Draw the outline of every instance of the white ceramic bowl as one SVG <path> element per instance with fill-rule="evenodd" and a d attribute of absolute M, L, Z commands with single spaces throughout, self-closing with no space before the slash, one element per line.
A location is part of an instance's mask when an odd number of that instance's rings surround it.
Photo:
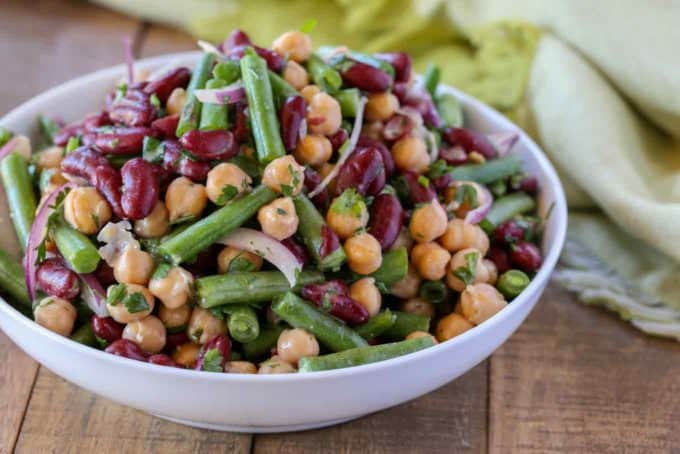
<path fill-rule="evenodd" d="M 157 416 L 197 427 L 244 432 L 276 432 L 300 430 L 331 425 L 406 402 L 438 388 L 461 375 L 486 358 L 514 332 L 536 303 L 544 290 L 562 247 L 565 235 L 567 214 L 563 190 L 554 169 L 534 142 L 523 132 L 513 151 L 521 156 L 530 172 L 538 177 L 541 187 L 539 211 L 543 216 L 554 203 L 543 237 L 544 264 L 527 289 L 506 308 L 484 323 L 447 342 L 400 358 L 358 367 L 316 373 L 262 376 L 206 373 L 163 367 L 125 359 L 83 346 L 41 327 L 19 313 L 4 301 L 0 300 L 0 328 L 27 353 L 56 374 L 90 391 Z M 51 89 L 7 114 L 0 122 L 4 126 L 33 137 L 37 135 L 36 116 L 41 113 L 59 115 L 69 122 L 78 119 L 85 114 L 102 107 L 105 95 L 124 73 L 124 67 L 119 66 L 93 73 Z M 445 89 L 459 97 L 463 104 L 468 125 L 483 132 L 519 129 L 502 115 L 478 101 L 453 89 Z M 199 54 L 192 52 L 159 57 L 139 62 L 140 67 L 158 68 L 171 63 L 192 65 Z M 5 210 L 0 215 L 5 221 L 9 216 Z"/>

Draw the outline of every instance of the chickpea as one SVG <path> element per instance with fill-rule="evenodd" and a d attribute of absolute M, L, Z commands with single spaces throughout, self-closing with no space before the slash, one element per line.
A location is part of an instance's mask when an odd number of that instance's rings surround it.
<path fill-rule="evenodd" d="M 321 92 L 321 90 L 318 86 L 314 85 L 308 85 L 306 86 L 300 90 L 300 94 L 302 95 L 305 100 L 307 104 L 309 104 L 314 96 L 319 93 Z"/>
<path fill-rule="evenodd" d="M 186 102 L 186 92 L 184 88 L 176 87 L 171 93 L 167 100 L 166 105 L 166 110 L 168 115 L 179 114 L 181 113 L 183 109 Z"/>
<path fill-rule="evenodd" d="M 135 221 L 134 230 L 137 235 L 143 238 L 158 238 L 166 234 L 170 230 L 169 219 L 169 215 L 164 203 L 158 200 L 150 214 L 145 218 Z"/>
<path fill-rule="evenodd" d="M 295 367 L 291 364 L 281 359 L 277 356 L 273 356 L 268 360 L 261 363 L 258 370 L 258 374 L 277 374 L 292 373 L 296 371 Z"/>
<path fill-rule="evenodd" d="M 405 299 L 412 298 L 418 295 L 421 279 L 412 263 L 410 263 L 408 267 L 408 272 L 404 278 L 392 285 L 390 289 L 391 294 L 399 298 Z"/>
<path fill-rule="evenodd" d="M 409 253 L 413 246 L 414 241 L 413 240 L 408 229 L 404 227 L 402 227 L 395 241 L 390 248 L 390 250 L 394 250 L 402 247 L 406 248 Z"/>
<path fill-rule="evenodd" d="M 375 93 L 369 94 L 365 112 L 367 120 L 372 121 L 384 121 L 392 117 L 399 107 L 399 102 L 396 96 L 389 92 L 385 92 L 381 93 Z"/>
<path fill-rule="evenodd" d="M 71 190 L 64 200 L 64 218 L 73 228 L 87 235 L 96 234 L 102 226 L 111 219 L 112 213 L 111 209 L 109 205 L 96 188 L 92 187 L 78 187 Z"/>
<path fill-rule="evenodd" d="M 56 169 L 46 169 L 49 174 L 48 184 L 46 186 L 42 191 L 43 198 L 50 194 L 60 186 L 67 183 L 69 180 L 65 178 L 64 174 L 60 170 Z M 43 204 L 43 200 L 41 200 L 39 206 Z M 42 178 L 44 174 L 41 174 L 41 178 Z"/>
<path fill-rule="evenodd" d="M 467 284 L 458 277 L 453 273 L 460 269 L 464 269 L 469 272 L 473 272 L 474 277 L 471 283 L 486 283 L 489 279 L 489 271 L 483 262 L 481 253 L 477 249 L 468 248 L 460 251 L 453 255 L 449 264 L 446 276 L 447 285 L 452 289 L 459 292 L 463 291 Z M 470 270 L 468 262 L 474 260 L 475 263 L 474 270 Z"/>
<path fill-rule="evenodd" d="M 200 344 L 204 344 L 216 336 L 227 332 L 227 328 L 225 322 L 217 318 L 209 311 L 200 307 L 195 307 L 190 318 L 188 329 L 188 335 L 191 340 Z"/>
<path fill-rule="evenodd" d="M 444 342 L 474 327 L 475 326 L 462 316 L 456 313 L 450 313 L 438 321 L 435 331 L 436 337 L 439 342 Z"/>
<path fill-rule="evenodd" d="M 307 72 L 304 67 L 295 61 L 289 60 L 286 64 L 283 70 L 283 78 L 298 91 L 302 89 L 309 84 L 309 77 Z"/>
<path fill-rule="evenodd" d="M 107 308 L 110 315 L 116 322 L 126 324 L 144 318 L 153 312 L 155 302 L 154 297 L 145 287 L 134 284 L 125 284 L 125 295 L 119 300 L 112 303 L 107 301 Z M 135 297 L 136 294 L 141 294 L 144 298 L 148 307 L 147 309 L 136 312 L 130 312 L 128 308 L 129 304 L 125 304 L 124 298 Z"/>
<path fill-rule="evenodd" d="M 497 281 L 498 277 L 498 270 L 494 262 L 488 259 L 484 259 L 482 264 L 486 267 L 488 274 L 488 278 L 486 282 L 491 285 L 495 285 Z"/>
<path fill-rule="evenodd" d="M 468 195 L 474 195 L 475 198 L 481 194 L 483 194 L 483 190 L 478 183 L 472 182 L 466 182 L 458 186 L 451 186 L 445 190 L 445 203 L 454 205 L 451 207 L 447 206 L 448 209 L 453 211 L 456 217 L 463 218 L 474 208 L 471 204 L 472 200 Z M 464 191 L 462 201 L 458 202 L 452 204 L 457 197 L 458 191 Z"/>
<path fill-rule="evenodd" d="M 259 209 L 257 217 L 263 232 L 278 240 L 282 240 L 291 237 L 297 230 L 299 221 L 293 201 L 290 197 L 283 197 L 275 200 Z"/>
<path fill-rule="evenodd" d="M 147 252 L 131 247 L 127 247 L 120 254 L 116 260 L 113 267 L 115 279 L 120 283 L 146 285 L 149 281 L 154 270 L 155 264 L 152 255 Z"/>
<path fill-rule="evenodd" d="M 331 158 L 333 151 L 330 140 L 324 136 L 320 135 L 310 134 L 300 140 L 294 153 L 296 159 L 303 164 L 309 165 L 313 167 L 317 167 L 325 163 Z"/>
<path fill-rule="evenodd" d="M 264 169 L 262 179 L 262 183 L 274 191 L 281 194 L 287 186 L 291 193 L 284 195 L 293 196 L 299 194 L 303 187 L 304 183 L 304 167 L 297 162 L 294 157 L 290 155 L 286 155 L 270 162 Z"/>
<path fill-rule="evenodd" d="M 354 282 L 350 287 L 350 297 L 353 299 L 366 309 L 371 317 L 377 315 L 381 308 L 382 298 L 380 292 L 375 284 L 375 279 L 371 277 L 366 277 Z"/>
<path fill-rule="evenodd" d="M 219 205 L 223 205 L 231 198 L 246 191 L 250 190 L 252 181 L 251 177 L 247 174 L 237 165 L 230 163 L 221 163 L 211 169 L 207 176 L 206 187 L 206 192 L 209 199 L 214 203 Z"/>
<path fill-rule="evenodd" d="M 411 260 L 419 275 L 428 280 L 437 280 L 441 279 L 446 275 L 447 267 L 451 258 L 451 254 L 443 248 L 437 243 L 433 242 L 416 244 L 411 252 Z"/>
<path fill-rule="evenodd" d="M 166 330 L 164 324 L 156 316 L 150 315 L 140 320 L 130 322 L 124 329 L 122 337 L 131 341 L 139 345 L 141 349 L 148 353 L 157 353 L 161 351 L 165 345 L 166 341 Z"/>
<path fill-rule="evenodd" d="M 326 214 L 326 221 L 328 225 L 341 239 L 345 240 L 365 228 L 369 220 L 369 215 L 367 207 L 361 195 L 355 189 L 351 188 L 346 190 L 338 197 L 334 199 Z"/>
<path fill-rule="evenodd" d="M 34 320 L 40 325 L 54 332 L 63 336 L 69 336 L 72 332 L 77 315 L 75 307 L 67 300 L 60 298 L 52 297 L 48 297 L 41 300 L 34 310 Z"/>
<path fill-rule="evenodd" d="M 329 136 L 337 132 L 341 125 L 342 121 L 342 117 L 340 105 L 336 99 L 324 92 L 319 92 L 313 96 L 309 102 L 307 114 L 308 127 L 311 133 Z"/>
<path fill-rule="evenodd" d="M 480 153 L 476 151 L 473 151 L 468 154 L 468 160 L 473 163 L 478 164 L 482 164 L 482 163 L 486 162 L 486 158 Z"/>
<path fill-rule="evenodd" d="M 419 297 L 415 297 L 403 302 L 400 307 L 400 310 L 407 313 L 419 315 L 423 315 L 432 318 L 435 314 L 435 310 L 433 304 Z"/>
<path fill-rule="evenodd" d="M 282 331 L 277 342 L 277 353 L 280 359 L 294 365 L 303 357 L 318 356 L 320 348 L 317 340 L 314 335 L 303 329 L 297 328 Z"/>
<path fill-rule="evenodd" d="M 370 233 L 361 233 L 346 240 L 344 247 L 347 257 L 348 266 L 353 271 L 359 274 L 369 274 L 377 270 L 382 263 L 382 253 L 380 243 Z"/>
<path fill-rule="evenodd" d="M 197 362 L 200 349 L 200 345 L 192 342 L 190 342 L 177 347 L 176 349 L 172 354 L 172 359 L 179 364 L 187 368 L 194 368 Z"/>
<path fill-rule="evenodd" d="M 383 140 L 383 130 L 384 126 L 383 122 L 379 121 L 374 121 L 372 122 L 367 122 L 362 126 L 362 130 L 361 135 L 370 138 L 374 140 Z"/>
<path fill-rule="evenodd" d="M 428 332 L 422 331 L 415 331 L 413 332 L 408 334 L 405 338 L 407 340 L 420 338 L 425 337 L 429 337 L 433 340 L 434 344 L 438 344 L 437 338 Z"/>
<path fill-rule="evenodd" d="M 208 198 L 205 186 L 193 182 L 189 179 L 185 177 L 179 177 L 172 181 L 166 190 L 165 201 L 166 206 L 169 212 L 169 218 L 172 223 L 182 218 L 198 218 L 206 206 Z"/>
<path fill-rule="evenodd" d="M 489 248 L 489 238 L 481 227 L 477 225 L 468 223 L 461 219 L 456 218 L 448 222 L 444 234 L 440 237 L 439 241 L 442 246 L 450 252 L 454 253 L 463 249 L 472 248 L 479 250 L 482 255 L 486 255 Z"/>
<path fill-rule="evenodd" d="M 149 283 L 149 291 L 157 298 L 169 309 L 176 309 L 187 304 L 192 294 L 194 279 L 192 274 L 188 271 L 178 266 L 170 268 L 165 276 L 154 276 Z"/>
<path fill-rule="evenodd" d="M 403 171 L 411 170 L 420 173 L 425 172 L 428 168 L 430 164 L 430 159 L 425 141 L 418 137 L 408 136 L 395 142 L 392 147 L 392 152 L 396 167 Z"/>
<path fill-rule="evenodd" d="M 323 164 L 318 168 L 316 169 L 323 181 L 333 170 L 335 168 L 335 164 L 329 163 L 328 162 Z M 329 193 L 335 193 L 335 178 L 328 183 L 327 188 Z"/>
<path fill-rule="evenodd" d="M 262 257 L 248 251 L 246 251 L 229 246 L 228 246 L 223 249 L 218 256 L 218 268 L 220 273 L 224 274 L 231 270 L 230 269 L 233 260 L 238 259 L 238 262 L 234 262 L 234 267 L 239 268 L 235 271 L 243 271 L 245 267 L 250 271 L 257 271 L 262 267 L 263 263 Z M 249 262 L 249 265 L 244 262 Z"/>
<path fill-rule="evenodd" d="M 183 327 L 188 323 L 192 310 L 188 303 L 173 309 L 161 304 L 158 311 L 158 316 L 159 318 L 167 329 L 177 329 Z"/>
<path fill-rule="evenodd" d="M 484 283 L 479 283 L 472 285 L 468 285 L 461 294 L 459 304 L 464 317 L 474 324 L 479 324 L 487 320 L 508 305 L 501 293 L 494 286 Z"/>
<path fill-rule="evenodd" d="M 35 162 L 37 166 L 37 170 L 41 171 L 45 169 L 59 169 L 62 160 L 65 155 L 65 151 L 63 147 L 57 146 L 53 146 L 39 152 L 35 156 Z"/>
<path fill-rule="evenodd" d="M 299 63 L 308 60 L 312 52 L 312 43 L 311 38 L 309 35 L 299 31 L 288 31 L 279 36 L 272 44 L 272 49 L 277 53 L 282 56 Z"/>
<path fill-rule="evenodd" d="M 448 218 L 444 209 L 435 198 L 430 203 L 424 204 L 415 208 L 410 219 L 409 228 L 411 235 L 416 242 L 423 243 L 432 241 L 444 234 L 446 230 Z"/>
<path fill-rule="evenodd" d="M 258 370 L 256 365 L 250 362 L 246 361 L 228 361 L 225 365 L 225 373 L 230 373 L 253 374 L 257 374 Z"/>

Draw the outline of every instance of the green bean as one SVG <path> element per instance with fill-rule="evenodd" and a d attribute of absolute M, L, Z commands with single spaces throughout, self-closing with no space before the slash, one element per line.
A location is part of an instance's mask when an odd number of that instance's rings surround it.
<path fill-rule="evenodd" d="M 275 298 L 291 290 L 290 285 L 283 273 L 276 271 L 259 271 L 255 272 L 231 272 L 227 274 L 203 277 L 195 281 L 197 301 L 201 307 L 208 308 L 232 304 L 269 302 Z M 297 285 L 292 290 L 297 291 L 307 284 L 323 282 L 325 276 L 319 271 L 303 271 L 298 276 Z"/>
<path fill-rule="evenodd" d="M 228 106 L 223 104 L 202 103 L 199 129 L 203 131 L 220 130 L 225 130 L 229 128 L 228 119 Z M 211 79 L 206 82 L 206 89 L 216 89 L 224 87 L 229 84 L 223 79 Z"/>
<path fill-rule="evenodd" d="M 461 181 L 474 181 L 481 184 L 487 184 L 510 176 L 521 170 L 522 166 L 522 160 L 516 155 L 509 155 L 502 158 L 490 160 L 481 164 L 468 164 L 455 167 L 449 173 L 454 180 Z"/>
<path fill-rule="evenodd" d="M 242 154 L 238 154 L 227 161 L 236 165 L 247 174 L 252 178 L 256 178 L 257 179 L 261 178 L 261 172 L 262 170 L 257 160 L 251 157 L 248 157 Z"/>
<path fill-rule="evenodd" d="M 302 358 L 299 362 L 299 373 L 314 372 L 358 366 L 386 360 L 412 353 L 427 348 L 432 347 L 435 343 L 434 339 L 428 336 L 392 343 L 351 349 L 336 353 L 314 357 L 308 357 Z"/>
<path fill-rule="evenodd" d="M 420 297 L 433 304 L 438 304 L 444 302 L 448 298 L 450 294 L 449 290 L 447 286 L 444 282 L 440 281 L 424 281 L 421 285 L 419 291 Z"/>
<path fill-rule="evenodd" d="M 230 336 L 235 340 L 242 343 L 254 341 L 260 335 L 260 327 L 257 315 L 253 307 L 243 304 L 225 306 L 221 309 L 229 315 L 227 325 Z"/>
<path fill-rule="evenodd" d="M 511 269 L 502 274 L 499 278 L 496 287 L 506 298 L 511 299 L 519 295 L 530 283 L 530 279 L 524 272 L 515 269 Z"/>
<path fill-rule="evenodd" d="M 307 69 L 313 82 L 323 91 L 329 93 L 333 93 L 342 87 L 342 78 L 339 72 L 324 62 L 323 58 L 313 53 L 307 62 Z"/>
<path fill-rule="evenodd" d="M 320 252 L 322 244 L 322 232 L 325 225 L 325 220 L 310 200 L 304 195 L 301 194 L 294 198 L 294 203 L 299 220 L 298 232 L 311 256 L 321 271 L 338 270 L 346 260 L 346 256 L 343 248 L 340 245 L 336 250 L 324 257 L 321 257 Z"/>
<path fill-rule="evenodd" d="M 13 137 L 13 133 L 8 129 L 4 127 L 0 126 L 0 147 L 5 145 Z"/>
<path fill-rule="evenodd" d="M 250 47 L 240 61 L 243 85 L 247 96 L 251 128 L 254 137 L 258 159 L 261 163 L 266 164 L 286 154 L 280 134 L 278 118 L 273 96 L 272 89 L 266 63 L 263 59 L 256 55 Z"/>
<path fill-rule="evenodd" d="M 213 78 L 218 79 L 224 80 L 227 84 L 231 84 L 240 78 L 240 67 L 238 62 L 232 60 L 228 60 L 217 63 L 214 67 L 212 71 Z"/>
<path fill-rule="evenodd" d="M 387 309 L 372 317 L 364 324 L 354 327 L 354 330 L 362 337 L 367 340 L 373 339 L 379 336 L 394 325 L 397 317 L 393 312 Z"/>
<path fill-rule="evenodd" d="M 158 252 L 168 261 L 174 264 L 179 264 L 193 257 L 206 248 L 247 221 L 264 205 L 275 199 L 277 195 L 270 189 L 265 186 L 259 186 L 250 193 L 228 203 L 204 218 L 192 224 L 187 228 L 176 235 L 164 239 L 158 248 Z"/>
<path fill-rule="evenodd" d="M 15 301 L 25 307 L 31 308 L 31 301 L 28 295 L 24 275 L 24 271 L 21 265 L 8 254 L 4 251 L 0 249 L 0 288 Z"/>
<path fill-rule="evenodd" d="M 280 76 L 272 71 L 268 72 L 273 95 L 276 101 L 277 105 L 281 105 L 287 97 L 299 95 L 298 91 L 291 85 Z"/>
<path fill-rule="evenodd" d="M 60 223 L 53 229 L 53 237 L 59 251 L 66 261 L 71 269 L 80 274 L 87 274 L 95 271 L 100 261 L 100 257 L 97 249 L 90 239 L 86 236 L 64 223 Z"/>
<path fill-rule="evenodd" d="M 279 325 L 270 324 L 261 328 L 259 336 L 254 340 L 249 342 L 243 343 L 242 348 L 244 356 L 248 361 L 255 361 L 270 356 L 271 349 L 276 346 L 278 338 L 283 329 L 284 328 Z"/>
<path fill-rule="evenodd" d="M 405 247 L 401 247 L 384 253 L 381 265 L 373 274 L 369 275 L 374 278 L 377 285 L 388 289 L 397 282 L 403 279 L 406 275 L 408 271 L 408 253 Z"/>
<path fill-rule="evenodd" d="M 440 68 L 432 64 L 429 63 L 423 76 L 423 83 L 425 87 L 432 97 L 434 98 L 436 91 L 440 78 Z"/>
<path fill-rule="evenodd" d="M 25 251 L 31 227 L 35 217 L 36 205 L 36 201 L 31 178 L 28 172 L 28 163 L 23 157 L 16 153 L 12 152 L 0 162 L 0 173 L 5 191 L 10 213 L 21 248 Z"/>
<path fill-rule="evenodd" d="M 176 132 L 177 137 L 181 137 L 186 132 L 197 129 L 199 125 L 201 110 L 201 104 L 194 95 L 194 90 L 203 88 L 210 76 L 213 65 L 215 61 L 215 56 L 211 53 L 205 53 L 194 70 L 186 91 L 186 102 L 181 113 Z"/>
<path fill-rule="evenodd" d="M 456 97 L 449 93 L 443 93 L 435 98 L 435 103 L 439 114 L 443 122 L 443 127 L 461 127 L 464 120 L 462 106 Z"/>
<path fill-rule="evenodd" d="M 89 322 L 85 322 L 71 335 L 71 339 L 74 341 L 87 346 L 93 347 L 97 345 L 97 340 L 95 335 Z"/>
<path fill-rule="evenodd" d="M 355 88 L 351 88 L 349 89 L 344 89 L 339 91 L 333 95 L 340 105 L 341 111 L 343 117 L 349 117 L 354 118 L 356 115 L 357 108 L 359 104 L 361 95 L 359 89 Z"/>
<path fill-rule="evenodd" d="M 273 312 L 295 328 L 302 328 L 314 334 L 321 344 L 333 351 L 340 351 L 368 345 L 366 341 L 360 335 L 337 319 L 321 311 L 293 293 L 289 292 L 274 301 L 272 305 Z"/>
<path fill-rule="evenodd" d="M 394 311 L 396 318 L 394 325 L 383 333 L 382 337 L 389 340 L 402 340 L 409 334 L 415 331 L 420 331 L 429 332 L 430 319 L 431 318 L 423 315 Z"/>
<path fill-rule="evenodd" d="M 494 201 L 484 221 L 492 228 L 512 218 L 517 215 L 532 211 L 536 206 L 535 200 L 524 192 L 515 192 L 502 197 Z"/>
<path fill-rule="evenodd" d="M 347 50 L 346 52 L 338 53 L 336 47 L 328 46 L 323 46 L 318 49 L 317 54 L 325 60 L 330 59 L 330 64 L 337 67 L 349 59 L 356 61 L 381 70 L 394 78 L 395 74 L 395 69 L 391 64 L 385 61 L 368 54 L 351 50 Z"/>
<path fill-rule="evenodd" d="M 38 119 L 41 134 L 43 138 L 46 145 L 53 145 L 56 134 L 60 131 L 61 127 L 55 121 L 48 117 L 44 115 L 40 115 Z"/>

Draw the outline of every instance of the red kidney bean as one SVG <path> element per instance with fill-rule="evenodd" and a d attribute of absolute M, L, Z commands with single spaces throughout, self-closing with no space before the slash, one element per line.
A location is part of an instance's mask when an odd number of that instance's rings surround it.
<path fill-rule="evenodd" d="M 378 194 L 373 202 L 370 213 L 370 220 L 368 228 L 368 232 L 376 238 L 381 245 L 382 249 L 385 250 L 392 246 L 399 235 L 404 215 L 404 211 L 398 198 L 390 194 Z"/>
<path fill-rule="evenodd" d="M 163 162 L 163 167 L 167 172 L 174 173 L 184 176 L 196 182 L 200 182 L 205 181 L 210 170 L 210 163 L 202 161 L 195 161 L 187 157 L 181 152 L 182 148 L 178 141 L 174 140 L 167 140 L 163 142 L 164 147 Z"/>
<path fill-rule="evenodd" d="M 104 261 L 100 261 L 98 266 L 94 273 L 97 279 L 105 288 L 109 286 L 117 283 L 114 275 L 113 268 Z"/>
<path fill-rule="evenodd" d="M 509 257 L 507 252 L 502 248 L 498 246 L 492 246 L 489 250 L 487 254 L 486 259 L 490 260 L 495 264 L 499 274 L 511 269 Z"/>
<path fill-rule="evenodd" d="M 265 60 L 269 69 L 274 72 L 279 73 L 283 68 L 285 64 L 284 58 L 272 50 L 254 45 L 239 45 L 232 47 L 228 50 L 227 54 L 230 58 L 237 59 L 242 58 L 245 53 L 245 48 L 252 47 L 258 55 Z"/>
<path fill-rule="evenodd" d="M 417 85 L 413 85 L 409 87 L 400 85 L 395 95 L 399 98 L 401 105 L 408 106 L 415 108 L 421 115 L 425 123 L 432 128 L 438 128 L 442 127 L 442 121 L 430 94 L 424 87 Z"/>
<path fill-rule="evenodd" d="M 413 120 L 406 115 L 396 114 L 391 117 L 384 126 L 382 134 L 385 140 L 392 141 L 397 140 L 403 136 L 410 133 L 414 126 Z"/>
<path fill-rule="evenodd" d="M 182 332 L 172 334 L 168 333 L 166 336 L 166 343 L 164 349 L 168 352 L 172 352 L 178 347 L 187 343 L 191 342 L 186 332 L 182 331 Z"/>
<path fill-rule="evenodd" d="M 222 370 L 228 360 L 231 352 L 231 342 L 229 338 L 226 334 L 220 334 L 211 339 L 201 347 L 195 368 L 197 370 L 202 370 L 203 368 L 204 358 L 207 352 L 214 349 L 218 350 L 222 358 L 221 364 Z"/>
<path fill-rule="evenodd" d="M 137 157 L 126 162 L 121 169 L 122 187 L 121 205 L 127 219 L 134 220 L 142 219 L 150 214 L 159 198 L 160 188 L 159 180 L 155 169 L 155 165 L 148 162 L 141 157 Z"/>
<path fill-rule="evenodd" d="M 301 96 L 291 96 L 286 99 L 280 110 L 281 133 L 284 146 L 287 151 L 291 151 L 295 149 L 298 142 L 300 127 L 306 115 L 306 104 L 305 99 Z"/>
<path fill-rule="evenodd" d="M 120 324 L 110 317 L 101 317 L 93 315 L 90 321 L 92 329 L 96 337 L 110 344 L 122 338 L 124 327 L 124 325 Z"/>
<path fill-rule="evenodd" d="M 395 82 L 408 82 L 411 77 L 412 60 L 409 54 L 404 52 L 394 52 L 392 53 L 380 53 L 375 55 L 375 57 L 391 64 L 395 70 Z"/>
<path fill-rule="evenodd" d="M 241 102 L 236 104 L 236 109 L 235 122 L 233 131 L 235 139 L 239 143 L 245 143 L 249 140 L 250 136 L 249 116 L 247 104 Z"/>
<path fill-rule="evenodd" d="M 448 173 L 438 177 L 431 181 L 436 191 L 436 192 L 440 193 L 448 188 L 454 180 L 452 176 Z"/>
<path fill-rule="evenodd" d="M 176 139 L 176 132 L 179 120 L 179 114 L 175 114 L 154 120 L 151 125 L 152 130 L 156 131 L 159 135 L 165 138 L 172 139 Z"/>
<path fill-rule="evenodd" d="M 81 135 L 84 131 L 83 127 L 82 122 L 77 122 L 65 126 L 61 128 L 54 138 L 55 145 L 61 146 L 65 146 L 70 138 Z"/>
<path fill-rule="evenodd" d="M 185 368 L 177 363 L 167 355 L 163 354 L 155 354 L 150 356 L 147 361 L 152 364 L 154 364 L 162 366 L 180 368 Z"/>
<path fill-rule="evenodd" d="M 321 184 L 322 180 L 321 176 L 313 169 L 310 167 L 306 167 L 304 173 L 305 177 L 304 182 L 304 186 L 307 192 L 310 192 L 317 188 L 318 185 Z M 328 206 L 329 202 L 329 196 L 327 188 L 325 188 L 320 192 L 316 196 L 312 198 L 312 201 L 316 207 L 324 209 Z"/>
<path fill-rule="evenodd" d="M 169 71 L 159 78 L 148 83 L 144 88 L 144 92 L 149 95 L 155 94 L 162 103 L 165 103 L 174 89 L 179 88 L 185 88 L 189 82 L 191 75 L 191 71 L 185 67 L 180 67 Z"/>
<path fill-rule="evenodd" d="M 349 134 L 347 130 L 341 127 L 337 132 L 330 136 L 328 138 L 331 143 L 333 150 L 336 151 L 349 139 Z"/>
<path fill-rule="evenodd" d="M 402 173 L 402 178 L 408 187 L 410 200 L 414 204 L 427 203 L 436 198 L 437 194 L 434 187 L 430 181 L 426 187 L 419 180 L 420 175 L 412 171 L 406 171 Z"/>
<path fill-rule="evenodd" d="M 200 277 L 204 276 L 217 274 L 217 258 L 224 246 L 215 244 L 198 253 L 196 259 L 191 263 L 187 263 L 183 266 L 191 273 L 196 277 Z"/>
<path fill-rule="evenodd" d="M 145 136 L 154 136 L 155 134 L 151 128 L 143 127 L 116 127 L 111 129 L 106 128 L 95 131 L 94 145 L 97 150 L 104 154 L 136 154 L 141 152 Z"/>
<path fill-rule="evenodd" d="M 366 309 L 348 295 L 349 291 L 347 284 L 339 280 L 332 280 L 321 284 L 309 284 L 302 288 L 302 296 L 317 306 L 327 311 L 332 315 L 337 317 L 352 325 L 360 324 L 366 322 L 370 316 Z"/>
<path fill-rule="evenodd" d="M 542 263 L 542 259 L 540 250 L 535 244 L 525 241 L 520 241 L 520 242 L 511 246 L 509 257 L 512 265 L 526 272 L 533 272 L 538 270 Z"/>
<path fill-rule="evenodd" d="M 389 74 L 375 67 L 359 62 L 355 61 L 341 72 L 342 77 L 345 83 L 351 86 L 356 87 L 362 90 L 370 92 L 384 92 L 389 88 L 393 81 Z"/>
<path fill-rule="evenodd" d="M 395 169 L 395 165 L 393 157 L 390 151 L 385 144 L 377 140 L 371 138 L 367 136 L 360 136 L 357 144 L 357 148 L 365 148 L 372 147 L 378 150 L 382 156 L 383 162 L 384 167 L 388 178 L 391 177 Z"/>
<path fill-rule="evenodd" d="M 374 196 L 380 193 L 384 187 L 386 183 L 387 178 L 386 177 L 385 167 L 381 166 L 378 172 L 375 177 L 369 185 L 366 190 L 366 195 Z"/>
<path fill-rule="evenodd" d="M 384 177 L 384 165 L 381 154 L 377 148 L 369 147 L 357 150 L 347 159 L 340 169 L 336 178 L 336 194 L 340 194 L 346 189 L 351 187 L 356 189 L 361 195 L 366 195 L 371 184 L 382 172 Z"/>
<path fill-rule="evenodd" d="M 243 31 L 239 29 L 234 29 L 230 34 L 226 40 L 220 45 L 220 50 L 226 53 L 235 47 L 240 46 L 244 46 L 252 44 L 252 43 L 248 35 Z"/>
<path fill-rule="evenodd" d="M 91 182 L 105 198 L 111 207 L 117 217 L 124 218 L 125 214 L 122 208 L 121 201 L 121 194 L 120 190 L 122 185 L 122 181 L 120 172 L 109 164 L 106 166 L 99 166 L 95 168 Z"/>
<path fill-rule="evenodd" d="M 303 287 L 301 293 L 303 298 L 317 305 L 320 305 L 325 297 L 329 297 L 335 295 L 349 295 L 349 286 L 344 281 L 335 279 L 337 280 L 330 280 L 323 283 L 315 284 L 308 284 Z"/>
<path fill-rule="evenodd" d="M 83 129 L 86 132 L 94 132 L 98 128 L 112 124 L 107 112 L 103 111 L 102 112 L 89 114 L 85 117 L 82 123 Z"/>
<path fill-rule="evenodd" d="M 280 241 L 287 249 L 293 253 L 298 260 L 300 262 L 304 265 L 309 262 L 309 257 L 305 247 L 292 237 L 290 237 Z"/>
<path fill-rule="evenodd" d="M 109 113 L 111 120 L 116 123 L 120 123 L 130 127 L 139 126 L 148 126 L 155 118 L 157 113 L 156 108 L 152 105 L 148 94 L 139 89 L 134 89 L 130 88 L 125 95 L 119 100 L 114 102 L 111 106 Z"/>
<path fill-rule="evenodd" d="M 226 160 L 236 155 L 239 150 L 231 132 L 222 130 L 203 131 L 197 130 L 191 130 L 184 134 L 180 139 L 180 144 L 194 155 L 201 159 L 208 160 Z"/>
<path fill-rule="evenodd" d="M 535 194 L 538 190 L 538 181 L 536 177 L 530 176 L 526 176 L 521 179 L 517 185 L 513 185 L 513 189 L 517 189 L 525 192 L 529 194 Z"/>
<path fill-rule="evenodd" d="M 147 355 L 138 345 L 131 341 L 126 339 L 118 339 L 111 344 L 104 350 L 108 353 L 118 356 L 139 361 L 147 361 Z"/>
<path fill-rule="evenodd" d="M 340 247 L 340 242 L 339 238 L 335 232 L 331 228 L 324 224 L 321 230 L 321 244 L 319 248 L 319 255 L 324 258 L 335 251 Z"/>
<path fill-rule="evenodd" d="M 494 240 L 500 244 L 513 244 L 523 239 L 525 234 L 525 229 L 514 220 L 508 220 L 495 228 L 493 235 Z"/>
<path fill-rule="evenodd" d="M 460 165 L 466 163 L 468 159 L 467 153 L 465 151 L 461 146 L 456 145 L 442 148 L 439 151 L 439 159 L 442 159 L 451 165 Z"/>
<path fill-rule="evenodd" d="M 81 147 L 65 156 L 61 163 L 61 170 L 66 173 L 91 180 L 93 174 L 95 169 L 100 166 L 111 165 L 106 158 L 100 154 L 86 147 Z"/>
<path fill-rule="evenodd" d="M 49 295 L 70 300 L 76 297 L 80 291 L 80 283 L 77 274 L 65 266 L 62 260 L 57 258 L 51 258 L 42 262 L 36 273 L 36 277 L 38 284 L 43 291 Z"/>
<path fill-rule="evenodd" d="M 392 92 L 398 99 L 401 105 L 406 105 L 407 98 L 408 92 L 409 84 L 405 82 L 400 82 L 396 81 L 392 88 Z"/>
<path fill-rule="evenodd" d="M 463 128 L 450 127 L 445 129 L 443 132 L 443 136 L 447 142 L 453 145 L 459 145 L 468 153 L 475 151 L 481 154 L 487 159 L 492 159 L 497 157 L 497 151 L 493 145 L 485 135 L 469 129 Z"/>

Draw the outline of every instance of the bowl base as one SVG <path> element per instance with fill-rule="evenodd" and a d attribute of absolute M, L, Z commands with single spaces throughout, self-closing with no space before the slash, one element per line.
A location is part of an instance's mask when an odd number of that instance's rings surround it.
<path fill-rule="evenodd" d="M 206 423 L 180 419 L 154 414 L 157 417 L 169 421 L 187 426 L 225 432 L 248 433 L 278 433 L 302 431 L 326 427 L 343 423 L 360 417 L 365 415 L 358 415 L 350 417 L 320 422 L 305 424 L 297 424 L 269 426 L 245 425 L 226 425 Z"/>

